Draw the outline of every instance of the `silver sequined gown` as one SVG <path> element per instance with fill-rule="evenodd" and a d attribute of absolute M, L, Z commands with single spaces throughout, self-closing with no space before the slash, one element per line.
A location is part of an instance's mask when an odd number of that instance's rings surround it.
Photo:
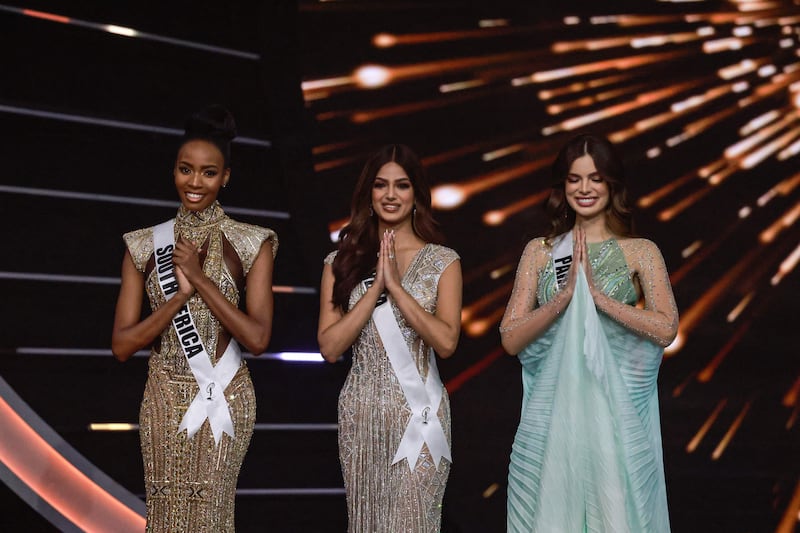
<path fill-rule="evenodd" d="M 216 446 L 208 422 L 189 440 L 186 431 L 177 432 L 180 421 L 198 391 L 198 386 L 178 342 L 174 328 L 170 327 L 161 334 L 160 340 L 151 351 L 148 376 L 140 412 L 140 438 L 144 464 L 147 511 L 147 532 L 228 532 L 234 530 L 234 501 L 237 478 L 252 435 L 256 415 L 255 394 L 249 373 L 244 361 L 225 391 L 234 426 L 235 439 L 225 434 Z M 226 216 L 218 203 L 194 214 L 181 207 L 176 217 L 175 234 L 204 245 L 207 250 L 202 269 L 232 304 L 239 305 L 239 290 L 264 241 L 271 241 L 273 253 L 277 251 L 277 237 L 272 230 L 234 221 Z M 124 239 L 137 269 L 146 274 L 146 289 L 152 309 L 157 309 L 165 300 L 153 270 L 153 227 L 126 233 Z M 221 326 L 200 296 L 196 294 L 189 299 L 189 306 L 207 352 L 216 355 Z M 241 276 L 233 275 L 224 260 L 226 256 L 239 258 Z M 215 363 L 219 356 L 213 355 Z"/>
<path fill-rule="evenodd" d="M 394 533 L 439 532 L 441 523 L 441 505 L 451 464 L 443 457 L 437 470 L 425 444 L 413 472 L 405 460 L 391 464 L 407 425 L 411 412 L 383 347 L 374 323 L 371 318 L 353 346 L 352 367 L 340 394 L 338 407 L 339 437 L 339 452 L 346 490 L 349 522 L 348 531 L 352 533 Z M 439 245 L 427 244 L 414 257 L 402 280 L 403 287 L 423 308 L 432 313 L 436 311 L 438 282 L 442 273 L 458 256 L 453 250 Z M 428 376 L 429 348 L 407 324 L 397 308 L 392 308 L 423 380 Z M 445 390 L 438 414 L 449 444 L 451 431 L 449 399 Z M 364 289 L 359 283 L 350 296 L 350 308 L 364 295 Z M 330 254 L 325 262 L 331 264 L 335 254 Z"/>

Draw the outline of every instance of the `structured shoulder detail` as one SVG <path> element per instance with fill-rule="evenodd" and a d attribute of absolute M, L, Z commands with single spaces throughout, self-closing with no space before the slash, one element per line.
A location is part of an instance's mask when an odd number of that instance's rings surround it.
<path fill-rule="evenodd" d="M 123 239 L 136 267 L 140 272 L 144 272 L 148 261 L 153 253 L 153 227 L 149 227 L 129 232 L 123 235 Z"/>
<path fill-rule="evenodd" d="M 279 243 L 277 235 L 273 230 L 259 226 L 241 222 L 230 219 L 227 219 L 221 223 L 221 229 L 226 238 L 231 244 L 239 257 L 245 275 L 248 273 L 259 252 L 262 245 L 265 241 L 269 241 L 272 245 L 273 259 L 276 255 Z"/>
<path fill-rule="evenodd" d="M 332 265 L 333 262 L 338 252 L 337 250 L 330 252 L 324 259 L 324 264 Z"/>
<path fill-rule="evenodd" d="M 460 259 L 459 254 L 454 250 L 443 245 L 431 244 L 431 252 L 435 257 L 437 261 L 441 266 L 441 270 L 443 270 L 453 262 Z"/>

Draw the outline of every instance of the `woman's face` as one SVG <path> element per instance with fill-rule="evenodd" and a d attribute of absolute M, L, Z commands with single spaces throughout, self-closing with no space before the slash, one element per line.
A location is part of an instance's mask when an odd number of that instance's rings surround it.
<path fill-rule="evenodd" d="M 610 191 L 607 183 L 598 172 L 591 156 L 587 154 L 573 161 L 565 182 L 565 194 L 568 204 L 576 213 L 579 218 L 590 219 L 600 216 L 604 217 L 610 198 Z"/>
<path fill-rule="evenodd" d="M 217 197 L 219 190 L 228 182 L 230 170 L 225 168 L 223 155 L 215 145 L 207 141 L 201 140 L 192 140 L 185 143 L 178 152 L 174 170 L 174 178 L 176 187 L 180 200 L 185 208 L 192 211 L 200 211 L 213 204 Z"/>
<path fill-rule="evenodd" d="M 415 198 L 413 186 L 409 177 L 401 166 L 393 162 L 388 162 L 379 169 L 374 180 L 372 189 L 371 204 L 374 212 L 385 225 L 395 226 L 407 220 L 412 216 Z"/>

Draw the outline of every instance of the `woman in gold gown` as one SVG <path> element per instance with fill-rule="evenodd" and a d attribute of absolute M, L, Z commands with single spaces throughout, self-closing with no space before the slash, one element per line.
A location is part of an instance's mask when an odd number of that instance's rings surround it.
<path fill-rule="evenodd" d="M 187 119 L 186 131 L 175 160 L 174 179 L 181 205 L 174 221 L 124 234 L 126 249 L 122 265 L 122 281 L 117 304 L 111 345 L 116 358 L 124 362 L 139 350 L 152 344 L 147 381 L 140 413 L 140 436 L 145 474 L 148 532 L 217 532 L 234 530 L 234 501 L 237 478 L 252 435 L 255 419 L 255 395 L 249 372 L 238 351 L 237 341 L 253 354 L 263 353 L 270 339 L 273 310 L 272 271 L 278 240 L 274 231 L 229 219 L 217 201 L 217 194 L 230 180 L 230 141 L 235 135 L 234 119 L 226 109 L 214 105 Z M 141 309 L 146 291 L 152 312 L 142 320 Z M 239 306 L 240 292 L 247 286 L 243 312 Z M 171 244 L 161 247 L 153 243 L 160 235 Z M 195 330 L 186 329 L 190 315 Z M 205 406 L 213 404 L 220 408 L 213 412 Z"/>
<path fill-rule="evenodd" d="M 450 414 L 448 397 L 440 382 L 433 352 L 444 358 L 453 354 L 459 337 L 462 281 L 458 254 L 443 246 L 431 214 L 431 196 L 419 159 L 404 145 L 386 145 L 367 161 L 353 196 L 350 224 L 341 231 L 338 251 L 326 257 L 321 286 L 321 305 L 318 339 L 323 357 L 334 362 L 352 345 L 353 364 L 339 398 L 339 450 L 346 491 L 350 532 L 439 532 L 441 521 L 441 505 L 450 467 Z"/>

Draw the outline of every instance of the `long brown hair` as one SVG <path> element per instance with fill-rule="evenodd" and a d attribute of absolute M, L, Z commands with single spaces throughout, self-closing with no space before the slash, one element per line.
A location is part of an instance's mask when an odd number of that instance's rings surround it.
<path fill-rule="evenodd" d="M 635 235 L 631 207 L 628 201 L 623 164 L 612 143 L 605 138 L 589 134 L 581 134 L 568 141 L 558 154 L 552 166 L 552 189 L 545 206 L 546 213 L 550 216 L 551 227 L 548 240 L 568 231 L 574 226 L 576 214 L 568 205 L 565 194 L 565 183 L 573 162 L 584 155 L 590 155 L 599 174 L 608 185 L 610 200 L 606 209 L 606 226 L 612 233 L 620 236 L 631 237 Z"/>
<path fill-rule="evenodd" d="M 378 218 L 371 209 L 373 183 L 380 168 L 386 163 L 393 162 L 402 167 L 412 184 L 415 200 L 412 222 L 412 227 L 415 234 L 428 243 L 443 243 L 443 238 L 432 215 L 431 192 L 422 164 L 416 154 L 407 146 L 400 144 L 390 144 L 382 147 L 369 157 L 364 166 L 355 188 L 351 204 L 350 222 L 340 231 L 338 252 L 332 264 L 334 279 L 333 295 L 332 302 L 343 310 L 348 310 L 349 297 L 355 286 L 375 270 L 380 242 L 378 232 Z"/>

